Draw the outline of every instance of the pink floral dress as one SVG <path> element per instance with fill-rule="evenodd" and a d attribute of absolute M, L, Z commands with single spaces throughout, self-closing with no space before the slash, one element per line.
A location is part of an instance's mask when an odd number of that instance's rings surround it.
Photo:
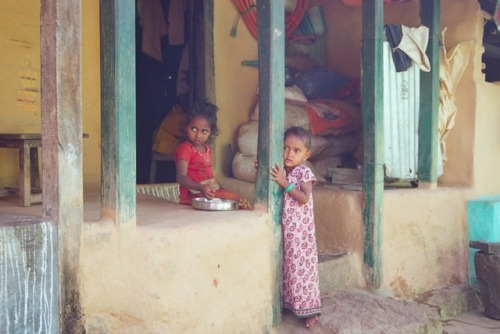
<path fill-rule="evenodd" d="M 312 196 L 306 204 L 300 204 L 285 192 L 283 202 L 282 220 L 283 240 L 283 308 L 291 310 L 297 317 L 310 317 L 321 313 L 321 304 L 319 288 L 318 261 Z M 313 173 L 307 166 L 299 165 L 287 175 L 287 180 L 295 185 L 293 186 L 299 189 L 301 184 L 308 182 L 316 183 L 316 179 Z"/>

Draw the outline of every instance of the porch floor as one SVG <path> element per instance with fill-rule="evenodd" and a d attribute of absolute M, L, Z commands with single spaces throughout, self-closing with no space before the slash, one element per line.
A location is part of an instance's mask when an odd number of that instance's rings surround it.
<path fill-rule="evenodd" d="M 16 194 L 10 194 L 5 196 L 0 197 L 0 212 L 25 216 L 35 216 L 40 217 L 43 213 L 43 207 L 41 203 L 33 204 L 28 207 L 23 207 L 19 205 L 19 196 Z M 94 190 L 84 193 L 84 221 L 87 222 L 97 221 L 100 217 L 100 202 L 99 198 L 100 194 L 99 190 Z"/>

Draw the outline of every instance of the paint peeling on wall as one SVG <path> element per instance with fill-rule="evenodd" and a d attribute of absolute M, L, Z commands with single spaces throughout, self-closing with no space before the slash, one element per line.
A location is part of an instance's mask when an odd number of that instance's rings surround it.
<path fill-rule="evenodd" d="M 23 110 L 34 112 L 39 110 L 40 91 L 38 87 L 39 87 L 40 75 L 39 70 L 33 69 L 31 62 L 26 59 L 18 73 L 21 85 L 21 89 L 18 90 L 16 100 L 18 109 Z"/>

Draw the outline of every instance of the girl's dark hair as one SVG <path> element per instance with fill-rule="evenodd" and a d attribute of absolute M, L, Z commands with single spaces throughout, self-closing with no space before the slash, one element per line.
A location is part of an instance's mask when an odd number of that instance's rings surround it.
<path fill-rule="evenodd" d="M 308 150 L 312 149 L 311 148 L 311 141 L 312 141 L 310 132 L 301 127 L 292 127 L 288 129 L 287 129 L 284 134 L 284 139 L 285 139 L 289 136 L 295 136 L 301 139 Z"/>
<path fill-rule="evenodd" d="M 199 99 L 195 99 L 192 104 L 184 105 L 184 109 L 186 112 L 186 125 L 190 123 L 192 119 L 199 117 L 203 117 L 209 122 L 211 130 L 211 136 L 214 137 L 218 135 L 217 115 L 218 108 L 216 105 L 212 104 L 205 100 Z"/>

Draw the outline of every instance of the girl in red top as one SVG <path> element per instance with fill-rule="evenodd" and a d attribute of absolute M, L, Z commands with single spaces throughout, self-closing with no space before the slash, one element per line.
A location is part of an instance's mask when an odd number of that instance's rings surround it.
<path fill-rule="evenodd" d="M 210 139 L 218 135 L 217 118 L 216 114 L 218 110 L 217 106 L 202 100 L 196 100 L 186 113 L 186 131 L 187 139 L 177 148 L 174 156 L 176 167 L 176 180 L 180 187 L 180 204 L 191 205 L 193 198 L 198 197 L 238 200 L 242 209 L 242 202 L 246 203 L 239 195 L 221 188 L 214 175 L 212 168 L 212 149 L 205 143 Z"/>

